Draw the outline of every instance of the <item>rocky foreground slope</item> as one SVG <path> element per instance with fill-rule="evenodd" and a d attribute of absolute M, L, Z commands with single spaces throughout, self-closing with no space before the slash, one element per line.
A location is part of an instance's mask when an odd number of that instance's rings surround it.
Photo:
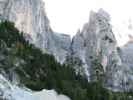
<path fill-rule="evenodd" d="M 8 80 L 1 74 L 0 75 L 0 100 L 45 100 L 43 99 L 48 100 L 70 100 L 69 98 L 65 96 L 60 94 L 59 96 L 54 90 L 45 90 L 45 89 L 43 90 L 38 92 L 32 91 L 28 89 L 24 88 L 21 87 L 21 88 L 14 84 L 13 84 Z"/>
<path fill-rule="evenodd" d="M 105 11 L 101 9 L 97 12 L 91 12 L 90 14 L 90 18 L 89 22 L 84 25 L 83 29 L 76 34 L 71 41 L 70 36 L 62 34 L 58 34 L 52 31 L 49 21 L 45 12 L 44 3 L 40 0 L 1 0 L 0 3 L 0 14 L 1 20 L 8 20 L 14 22 L 16 26 L 19 30 L 24 32 L 27 40 L 34 44 L 45 52 L 49 53 L 54 55 L 57 60 L 61 63 L 65 63 L 73 65 L 76 71 L 77 72 L 88 78 L 89 81 L 92 81 L 103 80 L 106 87 L 112 88 L 118 90 L 125 90 L 125 88 L 132 89 L 132 74 L 129 74 L 129 66 L 125 66 L 122 61 L 117 50 L 117 45 L 115 37 L 112 31 L 112 27 L 110 23 L 110 17 Z"/>

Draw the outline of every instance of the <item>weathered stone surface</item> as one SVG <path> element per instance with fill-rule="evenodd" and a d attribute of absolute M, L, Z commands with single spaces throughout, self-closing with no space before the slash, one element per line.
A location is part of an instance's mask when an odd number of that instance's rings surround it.
<path fill-rule="evenodd" d="M 70 45 L 70 37 L 62 34 L 57 34 L 53 32 L 50 26 L 50 25 L 49 21 L 45 12 L 44 3 L 42 0 L 1 0 L 0 3 L 0 12 L 1 18 L 9 20 L 15 23 L 16 26 L 19 30 L 24 32 L 25 34 L 26 32 L 26 39 L 30 40 L 30 42 L 34 44 L 38 47 L 40 48 L 45 52 L 52 53 L 56 57 L 58 61 L 63 62 L 68 51 L 67 51 Z"/>
<path fill-rule="evenodd" d="M 132 86 L 133 82 L 133 43 L 132 38 L 127 44 L 120 48 L 120 55 L 122 60 L 123 66 L 125 66 L 123 70 L 123 73 L 122 74 L 124 78 L 125 84 L 124 84 L 126 88 L 126 89 L 131 90 L 129 89 L 133 89 L 133 84 Z"/>
<path fill-rule="evenodd" d="M 91 12 L 90 14 L 90 18 L 89 22 L 85 24 L 82 30 L 77 32 L 77 34 L 73 37 L 72 42 L 69 35 L 62 34 L 56 33 L 51 29 L 49 21 L 46 14 L 44 6 L 45 6 L 42 0 L 0 0 L 0 19 L 6 19 L 14 22 L 16 26 L 19 30 L 24 32 L 25 34 L 26 39 L 40 48 L 45 52 L 49 53 L 54 55 L 57 60 L 61 63 L 65 62 L 68 56 L 75 67 L 76 71 L 81 73 L 81 74 L 86 76 L 90 81 L 93 80 L 97 80 L 96 74 L 99 73 L 99 75 L 103 75 L 104 77 L 105 82 L 104 82 L 107 87 L 110 87 L 114 89 L 119 90 L 125 89 L 125 87 L 132 88 L 131 84 L 133 79 L 132 76 L 132 69 L 133 71 L 132 64 L 132 44 L 128 44 L 128 45 L 122 48 L 122 52 L 118 53 L 115 36 L 114 35 L 112 31 L 112 27 L 110 23 L 110 17 L 108 13 L 101 9 L 97 12 Z"/>
<path fill-rule="evenodd" d="M 89 22 L 85 24 L 81 32 L 79 31 L 73 39 L 72 46 L 73 56 L 75 56 L 79 58 L 83 63 L 84 73 L 89 77 L 87 78 L 94 81 L 98 80 L 96 78 L 97 73 L 100 73 L 97 75 L 101 75 L 104 76 L 104 80 L 105 86 L 106 86 L 115 90 L 121 90 L 125 89 L 125 84 L 130 81 L 129 80 L 125 80 L 130 76 L 126 72 L 130 70 L 123 65 L 117 49 L 117 45 L 115 37 L 112 31 L 112 27 L 110 23 L 110 18 L 109 16 L 104 10 L 100 9 L 97 13 L 93 12 L 90 13 L 90 18 Z"/>

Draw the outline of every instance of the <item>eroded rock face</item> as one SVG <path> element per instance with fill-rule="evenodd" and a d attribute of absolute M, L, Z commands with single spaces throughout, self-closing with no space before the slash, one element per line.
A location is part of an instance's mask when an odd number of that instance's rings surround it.
<path fill-rule="evenodd" d="M 0 12 L 1 18 L 9 20 L 15 23 L 16 27 L 21 31 L 22 31 L 27 34 L 25 35 L 28 40 L 30 40 L 30 42 L 34 44 L 38 47 L 40 48 L 45 52 L 47 52 L 51 54 L 55 55 L 58 61 L 62 63 L 64 61 L 65 57 L 68 52 L 69 51 L 67 51 L 70 45 L 70 38 L 69 36 L 65 36 L 61 34 L 57 34 L 53 32 L 50 26 L 49 21 L 45 12 L 44 3 L 42 0 L 0 0 Z M 58 53 L 59 52 L 61 53 Z"/>
<path fill-rule="evenodd" d="M 120 48 L 120 54 L 122 61 L 124 67 L 125 65 L 124 70 L 122 74 L 124 78 L 124 80 L 122 80 L 126 83 L 124 84 L 123 84 L 126 88 L 126 89 L 130 90 L 131 89 L 132 91 L 133 87 L 133 84 L 132 86 L 133 80 L 133 72 L 132 74 L 133 70 L 133 42 L 131 39 L 127 44 Z"/>
<path fill-rule="evenodd" d="M 85 24 L 81 32 L 79 31 L 73 39 L 72 49 L 73 51 L 73 56 L 75 56 L 79 58 L 83 63 L 83 67 L 85 71 L 84 71 L 85 73 L 91 81 L 95 81 L 98 80 L 97 74 L 98 76 L 102 76 L 104 79 L 105 86 L 110 87 L 117 90 L 123 89 L 123 85 L 120 83 L 128 76 L 124 74 L 124 78 L 122 73 L 126 71 L 127 70 L 122 64 L 121 59 L 118 52 L 117 48 L 116 41 L 115 37 L 112 31 L 112 27 L 110 23 L 110 18 L 109 16 L 104 10 L 100 9 L 97 13 L 93 12 L 91 12 L 89 22 Z"/>
<path fill-rule="evenodd" d="M 19 30 L 24 32 L 25 34 L 26 39 L 40 48 L 45 52 L 49 53 L 54 55 L 57 60 L 61 63 L 65 62 L 67 57 L 71 58 L 70 61 L 71 63 L 71 59 L 75 67 L 76 71 L 81 73 L 81 74 L 86 76 L 90 81 L 96 81 L 98 77 L 97 78 L 97 74 L 104 77 L 105 82 L 104 82 L 107 87 L 112 87 L 110 88 L 122 90 L 125 85 L 129 87 L 127 88 L 132 88 L 130 84 L 133 79 L 132 80 L 131 74 L 127 74 L 132 69 L 132 63 L 126 63 L 127 58 L 132 54 L 129 52 L 133 50 L 129 49 L 130 48 L 124 48 L 122 51 L 122 63 L 120 57 L 117 50 L 116 40 L 112 31 L 112 27 L 110 23 L 110 16 L 104 10 L 100 9 L 97 13 L 95 12 L 91 12 L 90 14 L 90 18 L 89 22 L 84 25 L 83 29 L 76 34 L 71 41 L 70 36 L 68 35 L 56 33 L 52 31 L 49 21 L 45 12 L 44 3 L 40 0 L 0 0 L 0 19 L 6 19 L 14 22 L 16 26 Z M 130 51 L 127 53 L 126 54 L 127 49 Z M 127 66 L 131 66 L 131 67 L 127 67 Z"/>
<path fill-rule="evenodd" d="M 129 42 L 129 43 L 125 45 L 125 46 L 121 48 L 121 54 L 122 52 L 121 56 L 123 63 L 124 63 L 129 66 L 132 67 L 133 65 L 133 42 Z"/>
<path fill-rule="evenodd" d="M 7 19 L 11 21 L 15 22 L 16 27 L 21 31 L 25 32 L 23 33 L 27 33 L 33 36 L 31 37 L 34 39 L 35 39 L 38 32 L 39 33 L 45 33 L 45 34 L 49 32 L 50 32 L 49 20 L 48 19 L 44 10 L 44 3 L 40 0 L 3 0 L 3 3 L 0 5 L 4 5 L 2 9 L 3 13 L 2 14 L 3 18 Z"/>
<path fill-rule="evenodd" d="M 109 25 L 110 18 L 108 14 L 102 10 L 98 10 L 100 11 L 96 13 L 91 11 L 90 18 L 89 22 L 85 24 L 81 32 L 78 32 L 76 36 L 74 37 L 73 42 L 73 51 L 75 56 L 79 56 L 79 58 L 81 58 L 83 62 L 87 64 L 89 68 L 91 67 L 91 63 L 92 59 L 95 59 L 96 57 L 100 57 L 100 63 L 102 64 L 104 71 L 105 72 L 107 68 L 106 68 L 109 61 L 108 62 L 108 58 L 112 53 L 116 47 L 116 41 L 114 36 L 112 32 L 112 28 L 110 24 Z"/>

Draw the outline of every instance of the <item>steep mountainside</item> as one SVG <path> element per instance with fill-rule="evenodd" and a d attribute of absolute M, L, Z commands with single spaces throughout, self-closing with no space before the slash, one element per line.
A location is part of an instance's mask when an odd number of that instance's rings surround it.
<path fill-rule="evenodd" d="M 70 37 L 62 34 L 58 34 L 58 35 L 53 32 L 49 24 L 49 21 L 46 15 L 43 1 L 41 0 L 1 0 L 0 3 L 0 11 L 1 19 L 6 19 L 11 21 L 15 23 L 16 26 L 19 30 L 24 32 L 26 36 L 27 39 L 31 41 L 30 42 L 34 44 L 38 47 L 40 48 L 45 52 L 47 52 L 51 54 L 55 55 L 56 59 L 62 63 L 64 62 L 65 58 L 66 54 L 67 56 L 68 51 L 67 51 L 70 45 Z M 64 44 L 62 43 L 66 43 Z M 62 39 L 63 38 L 65 39 Z M 67 43 L 67 46 L 66 44 Z"/>
<path fill-rule="evenodd" d="M 24 33 L 21 33 L 15 28 L 13 23 L 6 21 L 1 23 L 0 24 L 0 100 L 40 100 L 44 99 L 47 100 L 47 93 L 50 97 L 48 100 L 51 98 L 53 100 L 58 100 L 56 92 L 52 91 L 42 90 L 43 89 L 49 89 L 49 90 L 53 89 L 57 91 L 58 93 L 67 95 L 68 96 L 73 100 L 104 100 L 102 99 L 108 100 L 110 97 L 115 98 L 118 97 L 109 93 L 113 91 L 109 91 L 102 86 L 103 85 L 98 82 L 94 83 L 88 83 L 88 80 L 82 76 L 78 74 L 76 74 L 74 68 L 73 70 L 73 66 L 69 66 L 65 64 L 62 65 L 55 60 L 53 55 L 45 54 L 38 48 L 37 48 L 24 39 L 23 34 Z M 36 99 L 36 95 L 33 93 L 38 94 L 37 99 Z M 69 100 L 69 98 L 65 97 L 66 99 L 64 100 Z M 36 91 L 38 92 L 33 92 Z"/>
<path fill-rule="evenodd" d="M 23 33 L 21 33 L 15 28 L 13 23 L 6 21 L 0 23 L 0 100 L 53 100 L 106 100 L 132 100 L 133 96 L 132 92 L 114 92 L 106 89 L 101 82 L 102 81 L 93 82 L 89 82 L 88 84 L 88 80 L 84 77 L 77 73 L 75 73 L 73 66 L 69 66 L 65 64 L 62 65 L 56 61 L 52 55 L 42 53 L 40 49 L 37 48 L 24 39 Z M 56 90 L 59 94 L 63 94 L 67 96 L 62 95 L 58 95 L 55 91 Z M 53 90 L 45 90 L 47 89 L 55 89 Z M 70 97 L 70 99 L 67 97 L 66 96 Z"/>
<path fill-rule="evenodd" d="M 111 88 L 115 90 L 127 90 L 132 89 L 132 81 L 131 69 L 130 71 L 128 66 L 127 68 L 122 61 L 120 57 L 119 48 L 117 47 L 117 43 L 113 32 L 112 29 L 112 27 L 110 23 L 110 16 L 104 10 L 100 9 L 97 13 L 93 12 L 90 13 L 90 18 L 89 22 L 85 24 L 81 32 L 79 30 L 78 33 L 74 37 L 72 41 L 72 50 L 71 54 L 73 59 L 80 61 L 81 65 L 79 65 L 78 67 L 76 63 L 76 69 L 79 68 L 81 66 L 84 68 L 79 72 L 84 75 L 89 79 L 87 80 L 93 81 L 102 80 L 106 87 Z M 127 59 L 127 57 L 123 57 L 123 59 Z M 131 51 L 130 49 L 129 52 Z M 122 53 L 125 54 L 127 53 Z"/>
<path fill-rule="evenodd" d="M 76 72 L 76 74 L 79 74 L 83 76 L 89 80 L 94 82 L 99 80 L 103 82 L 106 87 L 118 90 L 132 89 L 132 78 L 132 74 L 126 74 L 130 71 L 129 67 L 126 67 L 123 63 L 123 59 L 121 60 L 117 47 L 116 40 L 112 31 L 112 27 L 110 23 L 110 16 L 105 11 L 101 9 L 97 12 L 91 12 L 90 14 L 90 18 L 89 22 L 85 24 L 82 30 L 83 31 L 80 31 L 73 37 L 72 42 L 69 35 L 61 34 L 56 33 L 52 31 L 49 21 L 46 14 L 44 6 L 45 6 L 42 0 L 0 0 L 0 19 L 3 20 L 8 20 L 14 22 L 16 27 L 21 31 L 25 32 L 24 33 L 25 38 L 31 43 L 33 43 L 36 47 L 40 48 L 43 52 L 48 53 L 54 55 L 57 61 L 63 64 L 64 63 L 73 66 Z"/>
<path fill-rule="evenodd" d="M 116 41 L 114 35 L 113 36 L 111 25 L 109 23 L 110 19 L 108 14 L 104 11 L 101 8 L 98 13 L 92 12 L 91 11 L 90 18 L 89 22 L 85 24 L 81 32 L 78 32 L 76 36 L 73 39 L 73 50 L 74 56 L 78 56 L 82 61 L 85 64 L 87 64 L 88 68 L 87 67 L 88 71 L 89 71 L 93 68 L 91 68 L 92 61 L 98 59 L 101 64 L 103 67 L 103 71 L 105 72 L 107 68 L 106 68 L 108 63 L 109 63 L 108 59 L 112 54 L 112 52 L 116 50 Z M 91 72 L 87 72 L 89 73 Z"/>
<path fill-rule="evenodd" d="M 133 84 L 132 86 L 133 80 L 133 41 L 132 40 L 127 43 L 127 44 L 120 48 L 120 54 L 123 64 L 123 66 L 125 66 L 124 72 L 126 73 L 123 73 L 123 77 L 125 77 L 126 85 L 125 83 L 126 87 L 127 85 L 127 88 L 132 90 L 133 88 Z M 126 77 L 124 76 L 128 76 Z"/>
<path fill-rule="evenodd" d="M 121 48 L 121 56 L 122 60 L 125 64 L 126 65 L 130 67 L 133 67 L 133 42 L 131 42 L 127 43 L 124 47 Z"/>

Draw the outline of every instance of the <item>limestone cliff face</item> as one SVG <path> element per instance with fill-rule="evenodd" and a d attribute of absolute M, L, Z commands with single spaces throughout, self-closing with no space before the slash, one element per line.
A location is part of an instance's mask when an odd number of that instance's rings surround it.
<path fill-rule="evenodd" d="M 133 72 L 132 74 L 133 70 L 133 42 L 131 39 L 127 44 L 120 48 L 120 54 L 122 61 L 124 67 L 122 75 L 123 75 L 124 79 L 123 81 L 126 83 L 124 84 L 126 88 L 126 89 L 130 90 L 131 89 L 132 91 L 133 88 L 133 84 L 132 86 L 133 80 Z"/>
<path fill-rule="evenodd" d="M 132 49 L 130 49 L 128 53 L 126 53 L 127 49 L 127 48 L 122 49 L 122 54 L 119 55 L 117 48 L 116 41 L 116 40 L 112 31 L 112 27 L 110 23 L 110 17 L 105 11 L 101 9 L 97 12 L 91 12 L 90 14 L 90 18 L 89 22 L 85 24 L 82 30 L 77 32 L 77 34 L 73 37 L 72 42 L 69 35 L 61 34 L 53 32 L 50 26 L 50 24 L 46 14 L 44 6 L 45 6 L 42 0 L 0 0 L 0 18 L 1 20 L 6 19 L 14 22 L 17 28 L 25 33 L 25 37 L 32 43 L 43 50 L 43 51 L 54 55 L 57 60 L 61 63 L 67 62 L 67 60 L 73 64 L 76 71 L 76 72 L 80 73 L 86 77 L 91 81 L 96 81 L 98 78 L 98 76 L 104 76 L 104 80 L 105 86 L 120 90 L 125 89 L 125 86 L 131 89 L 131 83 L 133 79 L 132 80 L 131 74 L 126 74 L 130 72 L 131 72 L 132 67 L 126 67 L 132 65 L 132 63 L 128 64 L 126 64 L 126 58 L 128 58 Z M 120 55 L 121 55 L 122 59 L 121 61 Z"/>
<path fill-rule="evenodd" d="M 122 64 L 121 59 L 118 52 L 117 48 L 116 41 L 115 37 L 112 31 L 112 27 L 110 23 L 110 17 L 104 10 L 100 9 L 97 13 L 95 12 L 91 12 L 90 14 L 90 18 L 89 22 L 85 24 L 81 32 L 79 31 L 73 39 L 72 46 L 73 55 L 75 58 L 75 56 L 79 58 L 83 63 L 84 73 L 86 74 L 91 81 L 95 81 L 98 80 L 99 77 L 97 76 L 101 76 L 104 81 L 105 86 L 110 87 L 114 89 L 119 90 L 123 89 L 123 86 L 121 82 L 123 82 L 124 85 L 127 82 L 123 81 L 127 76 L 125 74 L 121 75 L 127 70 Z"/>
<path fill-rule="evenodd" d="M 31 35 L 34 40 L 35 40 L 37 36 L 37 32 L 38 34 L 40 33 L 44 33 L 45 31 L 45 34 L 49 32 L 51 32 L 48 19 L 44 10 L 44 3 L 40 0 L 4 0 L 0 2 L 1 6 L 1 16 L 4 16 L 2 17 L 11 21 L 15 22 L 16 27 L 20 29 L 18 30 L 25 32 L 23 33 L 27 33 Z"/>
<path fill-rule="evenodd" d="M 91 62 L 98 57 L 98 58 L 100 61 L 100 62 L 103 67 L 104 72 L 106 71 L 108 63 L 109 63 L 108 59 L 110 55 L 112 55 L 113 51 L 114 53 L 116 49 L 116 41 L 114 36 L 112 32 L 112 28 L 109 22 L 110 20 L 109 16 L 106 12 L 101 9 L 97 13 L 93 12 L 90 13 L 90 18 L 89 22 L 85 24 L 81 32 L 78 32 L 76 36 L 74 37 L 73 42 L 73 51 L 75 56 L 79 56 L 79 58 L 81 58 L 83 62 L 87 64 L 90 69 L 91 65 Z"/>
<path fill-rule="evenodd" d="M 129 43 L 122 47 L 121 48 L 121 57 L 123 62 L 127 65 L 131 67 L 133 66 L 133 42 L 129 42 Z"/>
<path fill-rule="evenodd" d="M 63 36 L 62 34 L 58 34 L 58 35 L 53 32 L 50 26 L 49 21 L 45 12 L 44 4 L 42 0 L 0 0 L 0 12 L 1 18 L 9 20 L 15 23 L 16 26 L 19 30 L 24 32 L 27 39 L 31 41 L 30 42 L 34 44 L 38 47 L 40 48 L 45 52 L 47 52 L 51 54 L 55 55 L 58 61 L 62 62 L 66 59 L 64 59 L 68 51 L 65 51 L 70 47 L 68 47 L 70 44 L 70 37 L 68 36 Z M 64 40 L 61 38 L 65 38 Z M 69 44 L 66 45 L 66 43 L 67 43 Z M 61 51 L 60 52 L 60 53 L 57 52 Z M 58 43 L 61 42 L 63 43 Z M 64 42 L 65 44 L 63 44 Z"/>
<path fill-rule="evenodd" d="M 132 84 L 133 82 L 133 74 L 132 76 L 133 69 L 132 65 L 133 65 L 132 61 L 133 61 L 132 57 L 133 45 L 132 38 L 129 40 L 131 40 L 128 44 L 121 48 L 117 47 L 117 43 L 116 39 L 112 30 L 112 27 L 110 23 L 110 16 L 103 10 L 101 9 L 97 12 L 91 12 L 90 14 L 90 18 L 89 22 L 85 24 L 81 32 L 79 30 L 77 33 L 74 37 L 72 41 L 72 47 L 71 45 L 73 59 L 78 58 L 82 65 L 83 69 L 82 74 L 86 76 L 89 79 L 87 80 L 93 81 L 102 80 L 105 86 L 105 87 L 118 91 L 125 91 L 132 90 L 133 88 Z M 75 68 L 79 68 L 79 65 L 78 67 Z"/>

